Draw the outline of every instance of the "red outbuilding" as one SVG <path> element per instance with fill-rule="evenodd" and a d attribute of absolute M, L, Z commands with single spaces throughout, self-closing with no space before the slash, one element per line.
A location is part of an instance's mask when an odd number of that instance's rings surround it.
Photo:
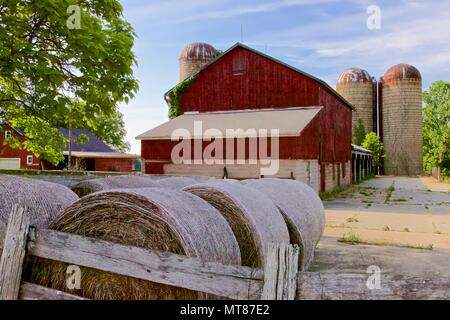
<path fill-rule="evenodd" d="M 204 175 L 242 179 L 271 175 L 284 178 L 292 178 L 308 182 L 316 191 L 326 191 L 351 182 L 351 171 L 352 105 L 325 82 L 260 52 L 239 43 L 202 67 L 188 78 L 189 85 L 179 98 L 180 116 L 144 133 L 136 138 L 141 140 L 143 166 L 146 173 Z M 279 160 L 277 173 L 265 174 L 261 169 L 270 166 L 268 160 Z M 278 130 L 278 137 L 263 138 L 264 129 L 269 132 Z M 245 155 L 239 154 L 239 141 L 245 145 Z M 218 161 L 219 156 L 229 155 L 231 151 L 232 160 L 225 156 L 227 161 Z M 252 155 L 251 146 L 256 140 L 257 152 Z M 187 139 L 193 148 L 187 155 Z M 271 150 L 276 139 L 278 150 Z M 170 90 L 166 95 L 166 100 L 173 96 Z M 267 144 L 269 152 L 261 152 Z M 183 141 L 185 148 L 180 147 Z M 180 156 L 182 160 L 174 159 Z M 231 133 L 225 134 L 228 129 Z"/>
<path fill-rule="evenodd" d="M 104 142 L 93 135 L 90 131 L 82 129 L 72 129 L 70 136 L 66 128 L 60 128 L 60 133 L 72 141 L 71 150 L 72 167 L 77 170 L 90 171 L 106 171 L 129 172 L 134 171 L 134 163 L 139 159 L 139 155 L 129 154 L 115 151 Z M 46 160 L 42 161 L 31 152 L 25 150 L 13 149 L 4 141 L 12 136 L 23 142 L 28 139 L 23 131 L 4 123 L 0 129 L 0 170 L 15 170 L 19 169 L 36 170 L 61 170 L 67 167 L 69 153 L 68 148 L 63 151 L 64 161 L 57 166 L 52 165 Z M 82 134 L 88 138 L 88 142 L 84 143 L 77 143 L 76 141 Z"/>

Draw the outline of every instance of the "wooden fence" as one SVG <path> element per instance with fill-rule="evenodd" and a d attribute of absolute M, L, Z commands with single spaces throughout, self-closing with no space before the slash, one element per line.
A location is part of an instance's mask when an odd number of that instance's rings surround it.
<path fill-rule="evenodd" d="M 394 275 L 383 275 L 384 287 L 380 290 L 369 290 L 366 284 L 368 275 L 358 273 L 297 273 L 299 248 L 295 246 L 281 245 L 271 245 L 268 249 L 267 261 L 264 270 L 216 263 L 203 262 L 198 259 L 170 253 L 143 249 L 55 231 L 30 227 L 30 216 L 27 210 L 16 206 L 12 210 L 7 227 L 0 222 L 0 246 L 3 250 L 0 262 L 0 299 L 13 300 L 17 299 L 76 300 L 85 300 L 80 297 L 34 284 L 22 282 L 22 266 L 25 255 L 29 255 L 63 262 L 154 282 L 193 290 L 233 299 L 291 300 L 300 299 L 450 299 L 450 279 L 426 279 Z"/>

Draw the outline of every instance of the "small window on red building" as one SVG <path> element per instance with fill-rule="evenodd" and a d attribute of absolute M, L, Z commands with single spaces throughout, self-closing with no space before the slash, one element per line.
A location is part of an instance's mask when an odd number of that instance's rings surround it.
<path fill-rule="evenodd" d="M 245 74 L 246 70 L 246 63 L 245 58 L 243 52 L 239 51 L 233 58 L 233 75 L 236 76 L 240 76 Z"/>
<path fill-rule="evenodd" d="M 27 158 L 27 165 L 33 165 L 33 156 L 32 155 L 28 155 Z"/>
<path fill-rule="evenodd" d="M 5 139 L 6 139 L 10 138 L 12 134 L 11 131 L 7 130 L 9 131 L 5 131 Z"/>

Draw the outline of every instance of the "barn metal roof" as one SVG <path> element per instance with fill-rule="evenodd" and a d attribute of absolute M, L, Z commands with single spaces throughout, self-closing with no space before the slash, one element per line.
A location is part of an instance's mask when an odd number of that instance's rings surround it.
<path fill-rule="evenodd" d="M 267 58 L 275 62 L 285 66 L 299 73 L 316 81 L 321 84 L 351 109 L 356 110 L 353 105 L 340 94 L 326 82 L 310 74 L 288 64 L 267 54 L 261 52 L 255 49 L 238 42 L 222 54 L 213 59 L 208 63 L 206 64 L 196 72 L 191 75 L 191 77 L 195 76 L 200 73 L 221 58 L 238 47 L 241 47 Z M 164 98 L 167 102 L 167 97 L 169 93 L 173 91 L 177 87 L 175 86 L 164 94 Z"/>
<path fill-rule="evenodd" d="M 118 158 L 127 159 L 137 159 L 141 157 L 139 155 L 123 153 L 115 152 L 89 152 L 77 151 L 73 151 L 71 155 L 71 156 L 75 157 L 84 158 L 106 158 L 111 159 L 115 158 L 120 159 Z M 63 152 L 64 156 L 69 154 L 68 150 Z"/>
<path fill-rule="evenodd" d="M 352 151 L 358 152 L 361 153 L 370 154 L 370 155 L 374 153 L 370 150 L 364 148 L 360 146 L 353 144 L 350 146 L 352 147 Z"/>
<path fill-rule="evenodd" d="M 98 138 L 89 131 L 84 129 L 79 129 L 75 128 L 71 130 L 72 144 L 72 151 L 89 152 L 113 152 L 115 151 L 104 142 Z M 74 141 L 82 135 L 82 134 L 86 135 L 89 139 L 88 143 L 79 144 Z M 59 128 L 60 133 L 67 139 L 69 138 L 69 129 L 65 128 Z"/>
<path fill-rule="evenodd" d="M 294 136 L 298 136 L 324 107 L 318 106 L 309 107 L 278 109 L 248 110 L 200 113 L 186 113 L 146 132 L 135 138 L 138 140 L 162 140 L 171 139 L 173 134 L 177 141 L 179 137 L 177 130 L 186 130 L 190 133 L 190 137 L 194 139 L 206 139 L 217 138 L 218 130 L 225 138 L 233 138 L 256 137 L 261 130 L 268 130 L 269 137 L 272 129 L 279 129 L 279 137 Z M 255 136 L 251 132 L 246 130 L 251 130 L 257 134 Z M 193 129 L 196 124 L 197 130 Z M 197 127 L 201 124 L 201 128 Z"/>

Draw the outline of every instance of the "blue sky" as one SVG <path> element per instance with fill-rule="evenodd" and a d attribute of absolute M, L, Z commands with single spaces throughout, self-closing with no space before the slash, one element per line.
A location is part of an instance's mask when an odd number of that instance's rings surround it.
<path fill-rule="evenodd" d="M 133 101 L 120 107 L 125 116 L 127 139 L 131 144 L 133 153 L 140 153 L 140 143 L 133 138 L 139 134 L 167 120 L 167 106 L 163 99 L 163 94 L 178 82 L 178 56 L 183 47 L 189 42 L 207 42 L 219 49 L 225 50 L 241 39 L 241 25 L 244 43 L 324 80 L 334 87 L 340 73 L 351 66 L 363 68 L 379 79 L 390 66 L 399 63 L 408 63 L 417 67 L 422 73 L 425 89 L 435 80 L 450 80 L 450 0 L 402 0 L 396 1 L 332 0 L 249 0 L 245 1 L 227 0 L 122 0 L 126 19 L 132 23 L 138 36 L 134 48 L 139 64 L 135 69 L 135 75 L 140 83 L 140 90 Z M 381 30 L 368 30 L 366 23 L 368 18 L 367 9 L 372 4 L 381 8 Z"/>

